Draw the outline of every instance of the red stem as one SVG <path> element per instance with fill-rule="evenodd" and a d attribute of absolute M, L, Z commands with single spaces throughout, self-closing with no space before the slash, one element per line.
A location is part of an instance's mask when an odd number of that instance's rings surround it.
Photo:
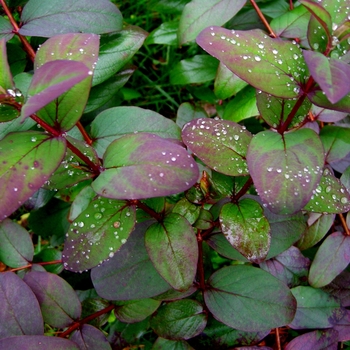
<path fill-rule="evenodd" d="M 258 6 L 257 5 L 255 1 L 256 0 L 250 0 L 253 6 L 259 17 L 267 29 L 271 37 L 276 38 L 277 38 L 277 36 L 272 29 L 267 21 L 265 17 Z"/>
<path fill-rule="evenodd" d="M 199 229 L 197 233 L 198 251 L 198 255 L 197 270 L 199 282 L 200 289 L 203 291 L 205 290 L 205 278 L 203 262 L 203 241 L 202 236 L 200 231 Z"/>
<path fill-rule="evenodd" d="M 10 269 L 3 272 L 7 272 L 9 271 L 13 272 L 21 270 L 28 268 L 30 268 L 35 264 L 43 266 L 46 265 L 50 265 L 55 264 L 62 263 L 62 260 L 55 260 L 53 261 L 45 262 L 31 263 L 27 265 L 17 268 Z"/>
<path fill-rule="evenodd" d="M 112 304 L 107 307 L 86 317 L 83 319 L 76 322 L 70 327 L 65 331 L 59 335 L 59 337 L 64 338 L 70 334 L 75 330 L 77 329 L 82 325 L 91 321 L 100 316 L 113 310 L 114 310 L 115 306 L 115 305 Z"/>
<path fill-rule="evenodd" d="M 251 177 L 250 176 L 242 188 L 238 193 L 233 196 L 233 202 L 237 202 L 245 193 L 246 195 L 246 193 L 253 183 L 253 182 Z"/>
<path fill-rule="evenodd" d="M 82 125 L 80 121 L 78 121 L 76 125 L 84 138 L 85 142 L 89 145 L 92 145 L 93 141 L 89 136 L 86 131 Z"/>

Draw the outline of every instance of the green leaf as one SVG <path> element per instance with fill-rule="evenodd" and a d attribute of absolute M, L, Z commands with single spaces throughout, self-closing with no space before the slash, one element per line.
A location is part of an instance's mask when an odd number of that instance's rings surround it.
<path fill-rule="evenodd" d="M 101 83 L 111 77 L 121 69 L 134 55 L 143 44 L 147 34 L 144 30 L 136 26 L 126 26 L 120 32 L 107 35 L 101 38 L 99 57 L 94 73 L 92 85 L 95 86 Z"/>
<path fill-rule="evenodd" d="M 159 136 L 163 138 L 176 139 L 180 139 L 181 131 L 179 127 L 172 121 L 153 111 L 134 106 L 126 107 L 122 106 L 108 109 L 102 112 L 95 118 L 91 124 L 91 136 L 94 141 L 93 145 L 100 156 L 102 157 L 108 146 L 113 141 L 125 135 L 141 132 L 148 132 Z"/>
<path fill-rule="evenodd" d="M 7 94 L 7 90 L 12 89 L 10 90 L 14 89 L 14 84 L 11 72 L 10 73 L 10 68 L 7 60 L 7 56 L 6 43 L 5 39 L 0 39 L 0 93 L 3 94 Z"/>
<path fill-rule="evenodd" d="M 132 323 L 139 322 L 143 320 L 152 314 L 157 310 L 161 303 L 161 301 L 156 300 L 147 298 L 145 299 L 130 301 L 116 303 L 115 314 L 118 319 L 122 322 L 127 323 Z"/>
<path fill-rule="evenodd" d="M 220 63 L 218 69 L 216 77 L 214 83 L 214 91 L 217 98 L 222 99 L 226 99 L 236 94 L 245 87 L 247 86 L 247 83 L 236 75 L 230 70 L 222 63 Z"/>
<path fill-rule="evenodd" d="M 333 224 L 335 216 L 333 215 L 327 214 L 309 213 L 309 218 L 307 223 L 308 225 L 302 236 L 296 245 L 299 249 L 304 250 L 312 247 L 322 240 L 325 235 L 326 235 Z"/>
<path fill-rule="evenodd" d="M 47 62 L 36 70 L 28 90 L 28 95 L 30 96 L 23 107 L 21 112 L 22 120 L 33 114 L 57 98 L 90 75 L 93 73 L 84 64 L 76 61 L 62 60 L 57 60 L 55 61 Z"/>
<path fill-rule="evenodd" d="M 193 338 L 204 330 L 207 320 L 207 316 L 202 307 L 197 301 L 187 299 L 171 302 L 158 309 L 157 314 L 152 317 L 151 322 L 151 326 L 153 329 L 159 336 L 176 340 L 187 339 Z"/>
<path fill-rule="evenodd" d="M 21 18 L 22 25 L 19 31 L 21 35 L 30 36 L 51 37 L 59 34 L 68 33 L 89 33 L 102 34 L 117 31 L 122 28 L 122 15 L 116 6 L 107 0 L 65 0 L 63 3 L 59 0 L 51 0 L 49 4 L 40 0 L 31 0 L 24 6 Z"/>
<path fill-rule="evenodd" d="M 108 198 L 123 199 L 141 199 L 153 197 L 165 196 L 182 192 L 190 188 L 197 181 L 199 174 L 197 165 L 191 156 L 187 153 L 186 149 L 173 142 L 148 133 L 141 133 L 126 135 L 116 140 L 109 145 L 104 155 L 104 165 L 105 169 L 92 184 L 92 188 L 99 194 Z"/>
<path fill-rule="evenodd" d="M 94 268 L 91 272 L 91 278 L 97 293 L 104 299 L 113 300 L 130 300 L 153 297 L 165 292 L 171 288 L 167 282 L 158 274 L 148 256 L 144 243 L 144 234 L 151 221 L 138 223 L 129 238 L 126 244 L 123 245 L 118 253 L 112 258 L 104 262 L 101 266 Z"/>
<path fill-rule="evenodd" d="M 299 101 L 296 99 L 284 99 L 278 98 L 260 91 L 257 95 L 257 106 L 260 113 L 265 122 L 275 129 L 280 126 L 284 123 L 291 112 L 295 105 Z M 301 124 L 305 119 L 311 107 L 311 102 L 307 99 L 305 99 L 302 104 L 299 108 L 289 126 L 289 128 L 293 128 Z"/>
<path fill-rule="evenodd" d="M 84 187 L 75 198 L 71 205 L 68 220 L 73 221 L 85 210 L 96 195 L 92 188 L 88 185 L 89 186 Z"/>
<path fill-rule="evenodd" d="M 248 175 L 248 169 L 245 159 L 248 146 L 253 136 L 245 128 L 245 127 L 230 121 L 215 120 L 207 118 L 200 118 L 192 121 L 184 126 L 182 133 L 183 141 L 188 148 L 208 166 L 216 171 L 227 175 L 236 176 Z"/>
<path fill-rule="evenodd" d="M 173 45 L 177 45 L 178 40 L 177 39 L 177 34 L 179 23 L 174 21 L 175 22 L 163 22 L 159 27 L 152 31 L 148 37 L 147 38 L 145 44 L 154 44 Z"/>
<path fill-rule="evenodd" d="M 311 265 L 309 275 L 309 282 L 312 287 L 316 288 L 320 288 L 330 283 L 347 267 L 350 262 L 350 237 L 340 232 L 334 232 L 325 239 L 317 251 L 316 255 Z"/>
<path fill-rule="evenodd" d="M 272 39 L 260 30 L 240 31 L 230 30 L 218 27 L 210 27 L 202 31 L 197 38 L 197 43 L 210 54 L 217 58 L 224 64 L 234 73 L 254 87 L 265 92 L 278 97 L 287 98 L 293 98 L 298 96 L 300 90 L 300 86 L 304 84 L 305 80 L 308 76 L 307 67 L 304 61 L 300 47 L 297 45 L 279 38 Z"/>
<path fill-rule="evenodd" d="M 207 118 L 208 116 L 206 112 L 203 108 L 199 106 L 195 106 L 188 102 L 183 102 L 178 109 L 177 114 L 176 123 L 181 129 L 187 123 L 194 119 L 203 118 Z"/>
<path fill-rule="evenodd" d="M 45 63 L 57 60 L 71 60 L 83 63 L 88 67 L 89 71 L 93 72 L 97 61 L 99 46 L 99 36 L 94 34 L 76 34 L 73 33 L 69 34 L 57 35 L 49 39 L 41 46 L 36 55 L 35 60 L 35 71 Z M 92 75 L 89 74 L 85 79 L 55 100 L 47 105 L 37 113 L 39 117 L 51 126 L 56 127 L 58 123 L 62 131 L 66 131 L 72 128 L 80 118 L 84 110 L 88 98 L 91 85 Z"/>
<path fill-rule="evenodd" d="M 268 221 L 264 215 L 262 207 L 256 201 L 247 198 L 240 201 L 236 204 L 230 203 L 226 203 L 222 208 L 219 218 L 222 232 L 231 245 L 250 261 L 258 263 L 264 260 L 267 256 L 270 244 L 270 226 Z"/>
<path fill-rule="evenodd" d="M 293 319 L 296 308 L 296 302 L 288 287 L 282 282 L 263 270 L 254 267 L 243 265 L 236 265 L 222 268 L 213 274 L 208 281 L 209 288 L 204 293 L 205 302 L 209 310 L 217 320 L 235 329 L 252 332 L 259 331 L 265 331 L 288 324 Z"/>
<path fill-rule="evenodd" d="M 350 193 L 346 189 L 341 183 L 340 180 L 335 177 L 327 167 L 324 171 L 319 183 L 317 187 L 313 191 L 312 196 L 310 200 L 304 208 L 304 209 L 312 212 L 325 213 L 342 213 L 346 212 L 350 210 Z"/>
<path fill-rule="evenodd" d="M 33 131 L 27 132 L 9 133 L 5 138 L 0 141 L 0 195 L 2 202 L 0 209 L 0 218 L 3 219 L 9 215 L 19 207 L 45 183 L 61 162 L 66 150 L 66 141 L 62 138 L 53 138 L 45 133 Z"/>
<path fill-rule="evenodd" d="M 230 101 L 226 107 L 223 115 L 223 119 L 233 121 L 237 123 L 245 119 L 255 116 L 260 115 L 256 103 L 256 89 L 250 86 L 248 86 L 238 92 L 234 99 Z"/>
<path fill-rule="evenodd" d="M 289 325 L 292 329 L 323 328 L 329 328 L 334 326 L 345 314 L 345 309 L 341 308 L 339 300 L 321 290 L 306 286 L 299 286 L 290 290 L 292 292 L 297 301 L 297 310 L 294 319 Z"/>
<path fill-rule="evenodd" d="M 58 276 L 47 272 L 31 271 L 25 275 L 23 280 L 33 291 L 39 302 L 44 321 L 53 327 L 62 328 L 69 326 L 74 320 L 79 318 L 81 313 L 81 304 L 74 290 L 65 280 Z"/>
<path fill-rule="evenodd" d="M 184 197 L 176 203 L 172 211 L 174 213 L 180 214 L 182 216 L 188 221 L 191 225 L 195 223 L 195 222 L 198 218 L 200 214 L 201 208 L 197 205 L 194 204 L 190 202 Z"/>
<path fill-rule="evenodd" d="M 181 45 L 195 39 L 200 32 L 209 25 L 222 25 L 229 20 L 243 7 L 247 0 L 237 0 L 233 2 L 229 0 L 193 0 L 185 6 L 181 16 L 179 28 L 179 44 Z"/>
<path fill-rule="evenodd" d="M 310 199 L 313 191 L 320 180 L 324 163 L 324 152 L 322 144 L 317 134 L 310 129 L 302 129 L 282 135 L 271 131 L 265 131 L 261 132 L 255 136 L 249 146 L 247 154 L 247 160 L 249 171 L 253 179 L 256 188 L 265 206 L 269 208 L 272 212 L 282 214 L 291 214 L 296 212 L 304 207 Z"/>
<path fill-rule="evenodd" d="M 34 249 L 32 241 L 28 231 L 18 224 L 8 219 L 4 219 L 0 224 L 0 239 L 1 243 L 0 248 L 0 261 L 9 267 L 16 268 L 27 265 L 33 259 Z"/>
<path fill-rule="evenodd" d="M 175 85 L 179 84 L 181 85 L 202 83 L 207 82 L 214 79 L 215 77 L 219 62 L 215 59 L 207 55 L 196 55 L 191 58 L 186 59 L 182 60 L 176 64 L 170 72 L 170 83 Z"/>
<path fill-rule="evenodd" d="M 10 40 L 14 35 L 13 30 L 13 28 L 9 20 L 8 19 L 1 16 L 0 19 L 0 40 L 4 39 L 6 41 Z M 3 55 L 2 57 L 4 57 Z"/>
<path fill-rule="evenodd" d="M 152 347 L 152 350 L 194 350 L 186 341 L 182 340 L 173 340 L 167 339 L 160 337 L 158 337 Z"/>
<path fill-rule="evenodd" d="M 89 269 L 101 263 L 108 258 L 112 258 L 117 251 L 126 243 L 129 236 L 134 227 L 136 218 L 135 207 L 129 206 L 127 202 L 98 197 L 90 203 L 88 207 L 73 221 L 66 235 L 66 241 L 62 257 L 65 268 L 76 272 Z"/>
<path fill-rule="evenodd" d="M 160 223 L 155 223 L 148 228 L 145 235 L 145 245 L 151 260 L 159 273 L 175 290 L 186 291 L 192 284 L 197 270 L 198 250 L 196 237 L 192 227 L 186 219 L 180 215 L 175 213 L 171 213 L 165 217 L 164 221 Z"/>

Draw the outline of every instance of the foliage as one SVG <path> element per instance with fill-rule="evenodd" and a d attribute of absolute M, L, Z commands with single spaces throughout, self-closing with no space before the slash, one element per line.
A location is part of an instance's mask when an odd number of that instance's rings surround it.
<path fill-rule="evenodd" d="M 350 348 L 350 213 L 350 84 L 350 6 L 347 0 L 254 1 L 200 0 L 115 2 L 108 0 L 27 0 L 1 0 L 0 35 L 0 276 L 0 349 L 37 349 L 39 344 L 50 349 L 226 349 L 241 345 L 248 349 L 322 349 Z"/>

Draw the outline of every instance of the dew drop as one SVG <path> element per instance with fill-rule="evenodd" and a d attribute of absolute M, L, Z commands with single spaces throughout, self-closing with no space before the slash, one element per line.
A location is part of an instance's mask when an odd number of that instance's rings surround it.
<path fill-rule="evenodd" d="M 103 214 L 99 212 L 94 214 L 94 218 L 98 220 L 102 218 L 103 216 Z"/>
<path fill-rule="evenodd" d="M 348 199 L 345 197 L 343 197 L 340 199 L 341 203 L 345 204 L 348 203 Z"/>
<path fill-rule="evenodd" d="M 328 193 L 331 191 L 332 187 L 331 186 L 327 186 L 325 190 L 327 194 Z"/>
<path fill-rule="evenodd" d="M 33 137 L 35 136 L 31 137 L 31 141 L 34 142 L 38 141 L 37 140 L 37 137 Z"/>
<path fill-rule="evenodd" d="M 121 242 L 123 244 L 125 244 L 127 240 L 126 239 L 122 239 Z"/>
<path fill-rule="evenodd" d="M 121 222 L 117 221 L 113 223 L 113 227 L 115 228 L 119 228 L 120 227 L 120 223 Z"/>
<path fill-rule="evenodd" d="M 78 222 L 78 226 L 80 227 L 84 227 L 84 222 Z"/>
<path fill-rule="evenodd" d="M 260 60 L 261 62 L 261 57 L 260 56 L 256 56 L 254 57 L 255 61 L 259 62 Z"/>

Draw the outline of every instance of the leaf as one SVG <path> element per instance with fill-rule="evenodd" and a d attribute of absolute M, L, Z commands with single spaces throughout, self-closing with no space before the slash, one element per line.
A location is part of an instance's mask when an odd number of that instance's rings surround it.
<path fill-rule="evenodd" d="M 270 226 L 268 221 L 264 215 L 262 207 L 255 201 L 249 198 L 240 200 L 237 204 L 227 203 L 223 206 L 219 217 L 221 229 L 226 238 L 234 248 L 250 261 L 258 263 L 264 260 L 267 256 L 270 244 Z"/>
<path fill-rule="evenodd" d="M 110 344 L 106 338 L 102 331 L 88 324 L 83 324 L 79 329 L 73 333 L 70 339 L 72 341 L 78 345 L 80 350 L 94 349 L 105 350 L 110 350 L 112 349 Z"/>
<path fill-rule="evenodd" d="M 316 328 L 320 329 L 325 328 L 329 328 L 335 325 L 345 314 L 345 309 L 342 309 L 338 300 L 319 289 L 315 289 L 308 286 L 299 286 L 290 290 L 292 292 L 297 301 L 297 310 L 294 319 L 289 325 L 292 329 L 299 329 Z"/>
<path fill-rule="evenodd" d="M 24 282 L 31 288 L 39 302 L 42 314 L 45 322 L 54 327 L 60 328 L 64 328 L 68 326 L 81 316 L 81 304 L 74 290 L 67 282 L 57 275 L 46 272 L 31 271 L 24 276 Z"/>
<path fill-rule="evenodd" d="M 323 174 L 318 185 L 313 191 L 312 196 L 310 200 L 304 208 L 305 209 L 313 212 L 324 213 L 341 213 L 346 212 L 350 210 L 350 193 L 346 189 L 341 183 L 340 180 L 335 177 L 327 167 L 323 172 Z"/>
<path fill-rule="evenodd" d="M 178 85 L 195 84 L 207 82 L 214 79 L 216 74 L 217 69 L 219 64 L 217 60 L 207 55 L 196 55 L 190 58 L 182 60 L 176 64 L 170 72 L 170 83 L 173 85 Z"/>
<path fill-rule="evenodd" d="M 121 106 L 107 109 L 102 112 L 95 118 L 91 124 L 91 136 L 94 141 L 93 145 L 100 156 L 102 157 L 108 146 L 113 141 L 125 135 L 141 132 L 146 132 L 154 134 L 164 138 L 175 139 L 180 139 L 181 131 L 179 127 L 172 121 L 153 111 L 134 106 L 129 106 L 127 107 Z"/>
<path fill-rule="evenodd" d="M 317 288 L 323 287 L 331 282 L 347 267 L 350 262 L 350 237 L 340 232 L 334 232 L 325 239 L 317 251 L 316 255 L 311 265 L 309 275 L 309 282 L 312 287 Z"/>
<path fill-rule="evenodd" d="M 299 349 L 307 350 L 324 349 L 333 350 L 337 350 L 338 340 L 338 332 L 333 329 L 328 329 L 326 330 L 318 330 L 303 334 L 293 339 L 287 346 L 284 350 L 301 350 Z"/>
<path fill-rule="evenodd" d="M 204 300 L 209 310 L 217 320 L 235 329 L 252 332 L 259 331 L 266 331 L 287 324 L 293 319 L 296 308 L 296 303 L 294 298 L 285 284 L 281 282 L 271 275 L 260 269 L 244 265 L 236 265 L 222 268 L 214 273 L 207 282 L 209 287 L 204 293 Z"/>
<path fill-rule="evenodd" d="M 237 123 L 245 119 L 255 116 L 259 115 L 259 112 L 257 108 L 256 101 L 256 91 L 252 86 L 248 86 L 238 92 L 235 98 L 229 102 L 225 109 L 223 116 L 223 119 L 233 121 Z"/>
<path fill-rule="evenodd" d="M 216 77 L 214 83 L 214 91 L 217 98 L 222 99 L 226 99 L 234 95 L 235 95 L 247 85 L 245 81 L 241 79 L 225 66 L 224 64 L 220 63 L 217 72 Z"/>
<path fill-rule="evenodd" d="M 96 195 L 96 193 L 92 190 L 91 186 L 87 185 L 89 186 L 84 187 L 75 198 L 70 207 L 69 217 L 68 218 L 71 222 L 73 221 L 85 210 Z"/>
<path fill-rule="evenodd" d="M 12 76 L 9 65 L 7 59 L 6 40 L 4 39 L 0 39 L 0 93 L 3 94 L 7 94 L 7 90 L 10 89 L 14 89 L 14 84 Z"/>
<path fill-rule="evenodd" d="M 0 317 L 2 321 L 0 324 L 0 343 L 2 338 L 11 337 L 17 335 L 39 335 L 44 333 L 43 322 L 42 316 L 40 310 L 39 304 L 32 290 L 13 272 L 0 273 L 0 301 L 2 306 L 0 309 Z M 12 346 L 8 348 L 13 348 Z"/>
<path fill-rule="evenodd" d="M 310 260 L 301 253 L 297 247 L 291 246 L 289 249 L 272 259 L 265 261 L 260 264 L 260 267 L 283 282 L 290 287 L 293 287 L 298 285 L 305 281 L 307 277 L 310 264 Z"/>
<path fill-rule="evenodd" d="M 336 103 L 332 103 L 328 100 L 326 95 L 319 89 L 315 89 L 310 91 L 307 96 L 313 104 L 317 105 L 317 106 L 337 111 L 343 112 L 350 113 L 350 94 L 348 94 Z"/>
<path fill-rule="evenodd" d="M 95 86 L 105 81 L 119 71 L 134 55 L 142 45 L 148 33 L 136 26 L 126 26 L 120 32 L 107 35 L 101 38 L 99 57 L 94 73 L 92 85 Z"/>
<path fill-rule="evenodd" d="M 135 224 L 135 207 L 129 206 L 127 202 L 123 201 L 110 200 L 105 198 L 97 197 L 72 223 L 66 235 L 66 241 L 62 256 L 65 268 L 75 272 L 86 270 L 100 264 L 105 260 L 113 257 L 116 252 L 125 244 Z"/>
<path fill-rule="evenodd" d="M 275 129 L 283 124 L 286 120 L 288 116 L 291 112 L 298 100 L 296 99 L 283 99 L 275 97 L 269 94 L 264 93 L 259 91 L 257 94 L 257 106 L 260 113 L 265 122 Z M 303 123 L 311 107 L 311 102 L 306 98 L 297 111 L 295 116 L 289 126 L 289 128 L 295 127 Z"/>
<path fill-rule="evenodd" d="M 91 274 L 92 282 L 97 292 L 102 298 L 110 300 L 129 300 L 153 297 L 166 291 L 171 288 L 158 273 L 150 260 L 144 244 L 144 234 L 151 222 L 144 222 L 136 225 L 135 229 L 132 233 L 127 242 L 114 257 L 105 262 L 99 267 L 92 269 Z"/>
<path fill-rule="evenodd" d="M 0 141 L 0 196 L 2 200 L 2 204 L 0 208 L 0 219 L 4 219 L 19 207 L 45 183 L 60 163 L 65 153 L 66 145 L 64 138 L 53 138 L 45 133 L 34 131 L 28 131 L 8 134 L 5 138 Z"/>
<path fill-rule="evenodd" d="M 271 131 L 264 131 L 257 134 L 250 143 L 247 154 L 247 162 L 249 170 L 255 186 L 265 206 L 274 213 L 285 214 L 290 214 L 295 213 L 304 207 L 310 199 L 313 191 L 320 180 L 324 163 L 324 153 L 322 144 L 317 134 L 310 129 L 301 129 L 281 135 Z"/>
<path fill-rule="evenodd" d="M 93 73 L 83 63 L 75 61 L 63 60 L 58 60 L 46 63 L 37 69 L 34 75 L 30 86 L 28 90 L 29 97 L 22 109 L 21 115 L 23 120 L 63 94 L 65 92 Z"/>
<path fill-rule="evenodd" d="M 160 337 L 158 337 L 152 347 L 153 350 L 194 350 L 186 341 L 182 340 L 173 340 L 167 339 Z"/>
<path fill-rule="evenodd" d="M 177 45 L 178 40 L 177 37 L 177 33 L 179 25 L 180 24 L 176 21 L 171 21 L 173 22 L 163 22 L 159 27 L 152 31 L 148 37 L 147 38 L 145 43 L 148 44 L 154 44 L 173 45 Z"/>
<path fill-rule="evenodd" d="M 335 162 L 347 157 L 350 152 L 350 129 L 331 125 L 327 125 L 321 129 L 320 133 L 320 137 L 325 149 L 326 157 L 326 161 L 329 163 Z"/>
<path fill-rule="evenodd" d="M 348 64 L 337 59 L 327 57 L 320 53 L 313 51 L 304 51 L 303 54 L 311 74 L 314 79 L 325 93 L 328 99 L 332 103 L 337 103 L 350 92 L 350 85 L 347 83 L 350 79 L 350 68 Z"/>
<path fill-rule="evenodd" d="M 92 188 L 99 194 L 105 197 L 119 199 L 140 199 L 154 197 L 165 196 L 185 191 L 193 185 L 199 177 L 197 164 L 184 148 L 170 141 L 148 133 L 141 133 L 139 134 L 130 134 L 122 137 L 116 140 L 109 145 L 104 155 L 104 166 L 106 170 L 102 172 L 92 184 Z"/>
<path fill-rule="evenodd" d="M 116 6 L 107 0 L 65 0 L 63 4 L 61 0 L 53 0 L 48 3 L 44 3 L 40 0 L 31 0 L 24 6 L 21 18 L 22 25 L 19 31 L 20 35 L 27 36 L 52 37 L 59 34 L 68 33 L 89 33 L 102 34 L 117 31 L 122 28 L 122 15 Z"/>
<path fill-rule="evenodd" d="M 202 118 L 206 118 L 209 116 L 208 115 L 204 109 L 204 108 L 198 106 L 194 106 L 190 103 L 189 102 L 186 102 L 182 103 L 177 111 L 176 119 L 176 123 L 181 129 L 187 123 L 194 119 Z"/>
<path fill-rule="evenodd" d="M 312 247 L 318 243 L 327 233 L 333 224 L 335 215 L 325 214 L 309 213 L 308 225 L 301 238 L 296 244 L 299 249 L 304 250 Z"/>
<path fill-rule="evenodd" d="M 183 198 L 177 202 L 173 208 L 172 213 L 176 213 L 182 215 L 192 226 L 200 216 L 201 209 L 200 207 L 190 202 L 184 197 L 185 198 Z"/>
<path fill-rule="evenodd" d="M 128 323 L 132 323 L 139 322 L 143 320 L 152 314 L 157 310 L 161 303 L 162 302 L 157 300 L 146 298 L 144 299 L 117 303 L 117 305 L 114 311 L 116 316 L 121 322 Z"/>
<path fill-rule="evenodd" d="M 12 268 L 16 268 L 27 265 L 33 258 L 34 253 L 34 249 L 32 241 L 28 231 L 18 224 L 8 219 L 4 219 L 0 224 L 0 261 Z"/>
<path fill-rule="evenodd" d="M 197 269 L 198 253 L 198 249 L 196 237 L 192 227 L 186 219 L 180 215 L 175 213 L 171 213 L 165 217 L 163 222 L 152 224 L 147 230 L 145 236 L 145 245 L 151 260 L 160 275 L 176 290 L 185 291 L 192 285 Z"/>
<path fill-rule="evenodd" d="M 89 94 L 92 78 L 92 73 L 96 65 L 99 47 L 99 36 L 94 34 L 71 33 L 67 34 L 57 35 L 45 41 L 36 54 L 34 65 L 35 71 L 48 62 L 59 60 L 70 60 L 80 62 L 86 65 L 91 73 L 82 81 L 62 95 L 56 100 L 47 105 L 37 113 L 40 118 L 50 125 L 56 128 L 58 123 L 62 131 L 66 131 L 72 128 L 80 118 L 84 110 Z"/>
<path fill-rule="evenodd" d="M 179 26 L 179 44 L 182 45 L 195 39 L 200 32 L 209 25 L 222 25 L 232 18 L 245 4 L 247 0 L 236 0 L 234 3 L 229 0 L 191 0 L 185 7 L 182 13 Z"/>
<path fill-rule="evenodd" d="M 67 339 L 49 336 L 39 335 L 24 335 L 22 336 L 17 336 L 6 338 L 0 339 L 0 348 L 5 349 L 16 349 L 37 350 L 39 346 L 47 349 L 54 350 L 80 350 L 78 346 L 73 342 Z"/>
<path fill-rule="evenodd" d="M 218 59 L 234 73 L 254 87 L 265 92 L 278 97 L 287 98 L 293 98 L 298 96 L 300 88 L 307 76 L 307 68 L 303 59 L 301 51 L 297 45 L 281 39 L 273 39 L 269 37 L 261 30 L 239 31 L 230 30 L 218 27 L 210 27 L 202 31 L 197 38 L 197 42 L 199 46 Z"/>
<path fill-rule="evenodd" d="M 332 122 L 330 123 L 339 121 L 343 119 L 347 116 L 347 113 L 334 111 L 335 110 L 330 110 L 313 105 L 312 108 L 312 112 L 315 117 L 319 121 L 328 122 L 326 123 Z"/>
<path fill-rule="evenodd" d="M 13 29 L 13 28 L 9 20 L 8 19 L 1 16 L 0 19 L 0 40 L 5 39 L 3 40 L 8 41 L 14 36 Z M 5 57 L 7 56 L 3 56 L 1 57 Z"/>
<path fill-rule="evenodd" d="M 337 325 L 334 326 L 334 328 L 338 333 L 338 341 L 349 341 L 350 339 L 350 335 L 349 331 L 350 327 L 350 314 L 349 310 L 347 310 L 347 314 L 343 317 L 343 319 L 339 321 Z"/>
<path fill-rule="evenodd" d="M 227 175 L 236 176 L 248 175 L 248 169 L 245 161 L 247 149 L 252 137 L 249 131 L 245 130 L 245 127 L 230 121 L 215 120 L 207 118 L 200 118 L 192 121 L 184 126 L 182 133 L 183 141 L 188 148 L 208 166 L 216 171 Z"/>
<path fill-rule="evenodd" d="M 158 309 L 157 314 L 151 318 L 151 326 L 158 335 L 165 338 L 169 338 L 174 340 L 189 339 L 194 337 L 203 331 L 207 322 L 207 316 L 203 309 L 203 307 L 196 301 L 188 299 L 184 299 L 168 303 Z"/>

